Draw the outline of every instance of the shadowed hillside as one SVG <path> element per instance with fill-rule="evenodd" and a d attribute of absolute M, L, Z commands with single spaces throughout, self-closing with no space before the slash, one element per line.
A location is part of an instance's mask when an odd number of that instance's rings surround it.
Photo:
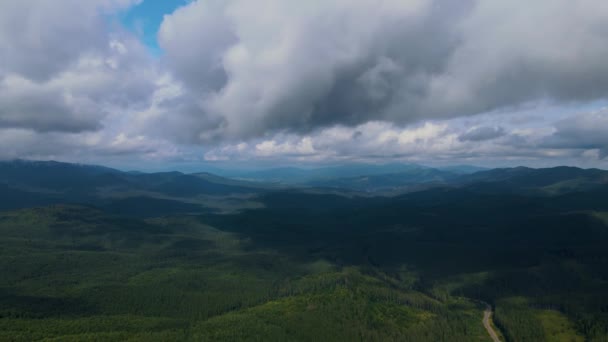
<path fill-rule="evenodd" d="M 3 274 L 0 284 L 0 340 L 28 341 L 45 338 L 85 340 L 248 340 L 253 334 L 263 340 L 325 340 L 440 341 L 466 341 L 490 339 L 481 322 L 487 302 L 493 308 L 493 326 L 506 341 L 578 340 L 603 341 L 608 335 L 608 190 L 604 171 L 569 168 L 534 169 L 522 168 L 489 170 L 468 174 L 451 174 L 450 179 L 428 182 L 438 175 L 434 169 L 411 169 L 407 182 L 419 177 L 418 189 L 373 193 L 349 189 L 353 177 L 341 187 L 288 187 L 228 179 L 205 173 L 128 173 L 94 166 L 16 161 L 1 163 L 0 262 Z M 368 180 L 383 179 L 384 175 L 367 176 Z"/>

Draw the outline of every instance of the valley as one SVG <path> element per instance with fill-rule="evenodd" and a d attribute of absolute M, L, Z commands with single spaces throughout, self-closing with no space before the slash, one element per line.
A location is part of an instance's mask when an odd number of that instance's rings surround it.
<path fill-rule="evenodd" d="M 176 173 L 136 174 L 69 164 L 19 162 L 0 166 L 0 180 L 5 188 L 0 217 L 0 269 L 0 340 L 21 341 L 44 340 L 131 340 L 135 341 L 198 340 L 316 340 L 417 341 L 578 341 L 603 341 L 608 335 L 608 227 L 606 223 L 608 190 L 605 172 L 570 168 L 491 170 L 462 175 L 412 191 L 372 193 L 338 187 L 291 186 Z"/>

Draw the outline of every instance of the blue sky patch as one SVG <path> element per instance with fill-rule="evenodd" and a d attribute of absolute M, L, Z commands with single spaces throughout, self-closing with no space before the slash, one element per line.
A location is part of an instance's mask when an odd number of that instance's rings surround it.
<path fill-rule="evenodd" d="M 126 28 L 134 32 L 150 50 L 155 55 L 162 53 L 157 40 L 157 33 L 165 15 L 173 13 L 178 8 L 185 5 L 191 1 L 187 0 L 144 0 L 139 4 L 130 8 L 130 9 L 120 15 L 120 20 Z"/>

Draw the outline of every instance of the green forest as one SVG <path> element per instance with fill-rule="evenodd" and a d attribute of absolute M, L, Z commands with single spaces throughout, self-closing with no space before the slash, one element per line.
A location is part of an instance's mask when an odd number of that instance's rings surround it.
<path fill-rule="evenodd" d="M 608 190 L 601 186 L 572 191 L 544 192 L 543 188 L 503 186 L 504 181 L 493 183 L 476 181 L 466 186 L 441 186 L 390 196 L 371 196 L 346 191 L 315 189 L 257 188 L 250 195 L 171 195 L 198 177 L 154 174 L 127 178 L 133 179 L 131 188 L 101 188 L 105 197 L 93 197 L 91 193 L 66 191 L 60 198 L 20 190 L 20 208 L 0 210 L 0 341 L 456 341 L 493 341 L 481 320 L 489 312 L 489 325 L 501 341 L 608 341 Z M 134 186 L 152 187 L 159 183 L 164 185 L 157 193 L 132 190 Z M 534 181 L 556 188 L 546 175 Z M 227 183 L 231 190 L 239 182 Z"/>
<path fill-rule="evenodd" d="M 476 272 L 491 262 L 480 255 L 488 251 L 463 253 L 473 245 L 458 247 L 450 244 L 449 239 L 429 240 L 421 237 L 413 244 L 390 244 L 403 235 L 419 234 L 411 229 L 396 227 L 374 231 L 354 231 L 349 238 L 319 239 L 314 228 L 307 232 L 295 229 L 280 233 L 256 211 L 228 216 L 166 217 L 142 220 L 109 215 L 95 208 L 57 205 L 49 207 L 6 212 L 0 215 L 3 278 L 0 289 L 0 340 L 13 341 L 150 340 L 288 340 L 309 341 L 318 340 L 405 341 L 489 341 L 481 322 L 485 302 L 491 303 L 495 311 L 494 323 L 506 341 L 604 341 L 608 335 L 608 299 L 606 295 L 606 251 L 584 246 L 575 251 L 561 250 L 545 254 L 529 252 L 530 264 L 523 260 L 502 261 L 496 270 Z M 255 233 L 215 227 L 206 222 L 234 227 L 232 220 L 257 225 Z M 511 251 L 502 250 L 487 257 L 498 261 Z M 324 226 L 323 213 L 316 213 L 317 224 Z M 290 227 L 286 217 L 277 227 Z"/>

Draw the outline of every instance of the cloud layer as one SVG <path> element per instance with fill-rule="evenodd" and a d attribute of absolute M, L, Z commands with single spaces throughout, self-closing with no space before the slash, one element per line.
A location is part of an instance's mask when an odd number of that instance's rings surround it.
<path fill-rule="evenodd" d="M 42 132 L 69 132 L 94 131 L 102 128 L 102 121 L 108 113 L 139 105 L 145 105 L 150 93 L 154 88 L 155 76 L 144 49 L 137 40 L 119 30 L 110 31 L 110 24 L 104 16 L 130 5 L 134 1 L 120 0 L 94 0 L 88 1 L 66 0 L 59 1 L 39 0 L 23 1 L 5 1 L 0 3 L 0 55 L 4 57 L 0 67 L 0 128 L 22 128 Z"/>
<path fill-rule="evenodd" d="M 277 159 L 305 162 L 340 160 L 431 159 L 488 161 L 501 159 L 573 161 L 594 160 L 601 165 L 608 152 L 605 102 L 608 92 L 608 44 L 608 3 L 592 0 L 485 1 L 477 0 L 349 0 L 290 2 L 275 0 L 194 0 L 166 15 L 157 33 L 162 56 L 153 56 L 134 33 L 127 31 L 116 18 L 139 1 L 131 0 L 27 0 L 0 2 L 0 141 L 0 158 L 25 157 L 49 157 L 70 158 L 90 154 L 104 158 L 123 155 L 144 159 L 236 160 Z"/>
<path fill-rule="evenodd" d="M 315 1 L 299 4 L 276 0 L 256 1 L 196 1 L 166 17 L 159 31 L 160 45 L 165 49 L 170 72 L 201 102 L 199 115 L 213 118 L 196 137 L 205 138 L 213 131 L 221 138 L 249 138 L 280 130 L 304 132 L 337 124 L 358 125 L 371 120 L 383 120 L 405 125 L 427 119 L 448 118 L 516 107 L 525 103 L 543 100 L 562 102 L 598 100 L 608 92 L 608 71 L 604 62 L 607 55 L 608 4 L 592 1 L 540 0 L 531 4 L 521 1 L 435 1 L 431 0 L 385 1 Z"/>

